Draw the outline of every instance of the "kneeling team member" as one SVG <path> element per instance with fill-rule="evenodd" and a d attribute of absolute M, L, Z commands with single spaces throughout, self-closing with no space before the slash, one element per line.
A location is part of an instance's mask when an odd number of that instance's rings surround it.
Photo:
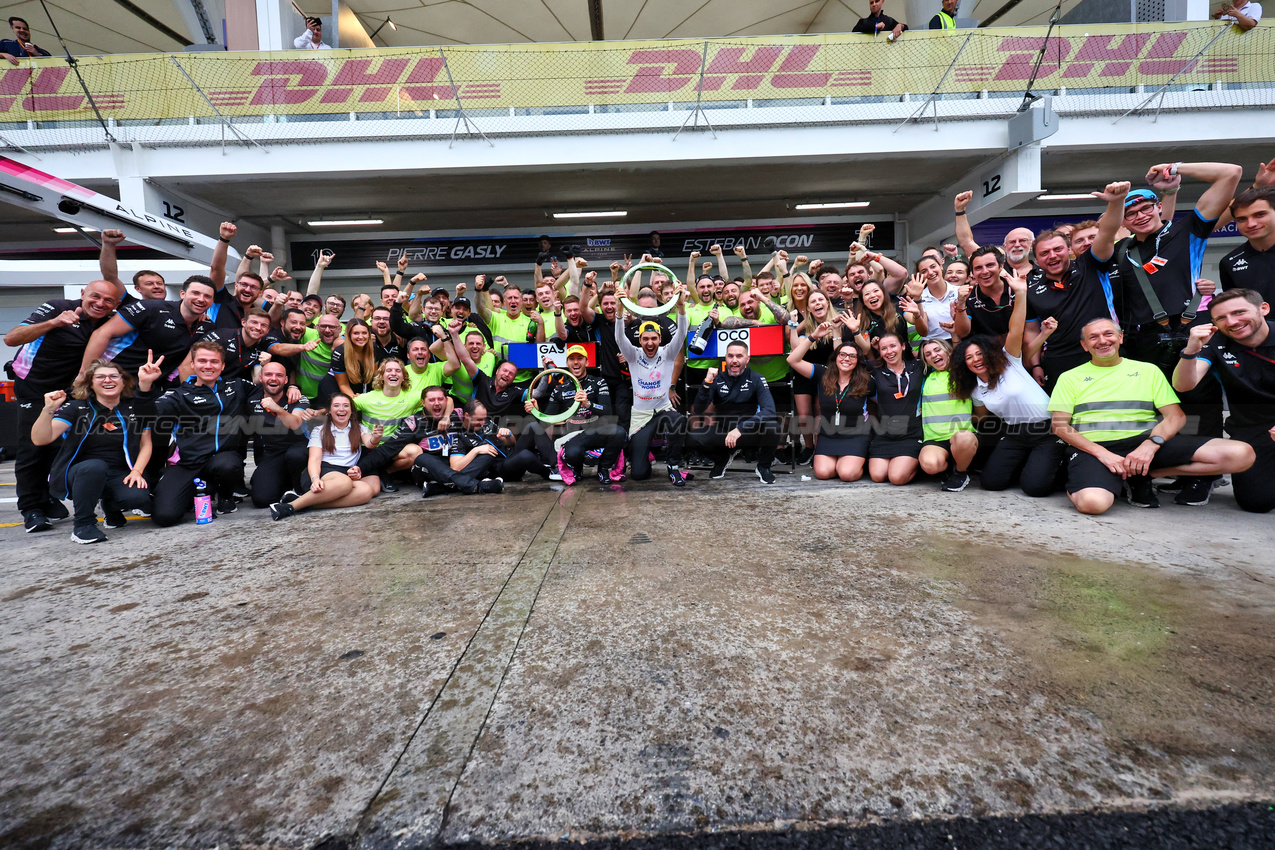
<path fill-rule="evenodd" d="M 676 410 L 668 394 L 676 375 L 675 364 L 685 345 L 688 326 L 685 310 L 686 288 L 680 284 L 677 288 L 677 325 L 669 343 L 661 347 L 661 327 L 657 321 L 645 320 L 639 324 L 639 347 L 635 347 L 628 338 L 623 321 L 616 319 L 614 332 L 616 343 L 629 368 L 634 396 L 627 451 L 631 466 L 632 477 L 636 480 L 647 480 L 651 474 L 649 454 L 651 442 L 657 433 L 665 434 L 668 440 L 667 471 L 671 483 L 679 488 L 685 486 L 685 479 L 680 466 L 686 434 L 686 418 Z"/>
<path fill-rule="evenodd" d="M 711 426 L 691 432 L 688 436 L 689 445 L 704 451 L 714 461 L 710 478 L 720 478 L 724 476 L 730 452 L 740 447 L 755 446 L 759 449 L 755 473 L 764 484 L 776 482 L 771 466 L 780 437 L 776 407 L 766 379 L 749 368 L 749 348 L 743 341 L 734 341 L 728 344 L 722 372 L 709 368 L 693 403 L 693 413 L 701 416 L 712 404 L 714 421 Z"/>
<path fill-rule="evenodd" d="M 624 480 L 622 465 L 616 472 L 627 437 L 625 429 L 614 421 L 609 387 L 604 377 L 587 374 L 587 350 L 582 345 L 570 345 L 566 350 L 568 370 L 581 385 L 578 391 L 567 380 L 545 381 L 538 387 L 533 400 L 537 408 L 556 413 L 566 410 L 574 403 L 581 405 L 575 415 L 563 425 L 564 435 L 559 440 L 557 464 L 565 484 L 572 484 L 583 476 L 583 467 L 587 453 L 592 450 L 602 449 L 598 463 L 599 479 L 605 484 Z"/>
<path fill-rule="evenodd" d="M 1160 507 L 1150 479 L 1168 475 L 1207 476 L 1241 472 L 1252 466 L 1255 458 L 1252 446 L 1233 440 L 1178 434 L 1186 419 L 1164 374 L 1153 364 L 1120 357 L 1123 335 L 1111 319 L 1095 319 L 1082 328 L 1082 345 L 1091 355 L 1091 362 L 1063 373 L 1049 402 L 1055 434 L 1073 448 L 1068 454 L 1068 495 L 1081 513 L 1101 514 L 1108 510 L 1127 482 L 1130 505 L 1147 508 Z"/>

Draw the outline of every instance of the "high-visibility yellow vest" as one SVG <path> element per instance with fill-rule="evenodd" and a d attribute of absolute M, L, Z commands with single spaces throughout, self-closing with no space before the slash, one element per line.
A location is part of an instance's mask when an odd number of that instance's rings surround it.
<path fill-rule="evenodd" d="M 947 372 L 931 372 L 923 383 L 920 407 L 924 441 L 941 441 L 950 440 L 955 433 L 964 430 L 974 430 L 972 419 L 972 401 L 957 399 L 950 395 L 949 386 L 949 377 Z"/>

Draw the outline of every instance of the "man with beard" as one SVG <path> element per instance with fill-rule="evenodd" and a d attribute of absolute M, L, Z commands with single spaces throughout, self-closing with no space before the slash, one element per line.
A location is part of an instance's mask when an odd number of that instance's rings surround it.
<path fill-rule="evenodd" d="M 298 368 L 300 354 L 317 347 L 319 343 L 318 339 L 303 342 L 308 327 L 306 315 L 299 309 L 291 308 L 285 311 L 280 327 L 270 332 L 264 340 L 265 349 L 273 359 L 284 361 L 290 375 L 295 376 Z"/>
<path fill-rule="evenodd" d="M 241 378 L 253 380 L 253 371 L 263 356 L 269 362 L 266 339 L 270 329 L 269 316 L 265 311 L 255 307 L 247 307 L 242 324 L 239 328 L 224 327 L 206 334 L 205 339 L 220 344 L 224 350 L 225 366 L 222 377 L 227 380 Z"/>
<path fill-rule="evenodd" d="M 675 409 L 669 390 L 676 378 L 675 361 L 684 348 L 687 331 L 687 318 L 685 312 L 686 287 L 679 285 L 677 289 L 677 328 L 670 343 L 661 346 L 661 328 L 655 321 L 644 320 L 638 324 L 640 347 L 632 345 L 620 321 L 615 324 L 615 339 L 630 371 L 634 397 L 634 405 L 628 430 L 629 436 L 628 454 L 634 480 L 646 480 L 651 474 L 649 454 L 651 442 L 657 434 L 668 435 L 667 472 L 672 486 L 685 487 L 685 479 L 681 470 L 682 450 L 685 439 L 686 418 Z"/>
<path fill-rule="evenodd" d="M 703 414 L 711 404 L 715 413 L 712 426 L 690 432 L 687 443 L 705 451 L 714 460 L 710 478 L 721 479 L 730 461 L 730 453 L 745 446 L 756 446 L 759 450 L 755 472 L 764 485 L 776 482 L 771 467 L 779 440 L 778 418 L 767 380 L 749 367 L 749 349 L 745 343 L 736 340 L 728 345 L 721 372 L 711 368 L 699 388 L 693 407 L 695 414 Z"/>
<path fill-rule="evenodd" d="M 1275 326 L 1269 320 L 1269 305 L 1258 292 L 1246 289 L 1230 289 L 1215 297 L 1208 307 L 1213 323 L 1194 327 L 1173 374 L 1173 387 L 1179 391 L 1189 391 L 1213 374 L 1225 390 L 1230 410 L 1225 429 L 1231 438 L 1249 445 L 1254 451 L 1256 459 L 1252 467 L 1232 477 L 1236 502 L 1245 511 L 1265 513 L 1275 508 Z M 1203 488 L 1202 495 L 1207 502 L 1208 490 Z"/>
<path fill-rule="evenodd" d="M 1020 226 L 1007 232 L 1001 247 L 1004 263 L 1012 272 L 1026 278 L 1033 269 L 1032 247 L 1034 240 L 1032 230 Z M 967 256 L 971 256 L 980 246 L 974 238 L 973 233 L 968 221 L 966 209 L 973 198 L 973 191 L 963 191 L 954 198 L 955 218 L 955 233 L 962 252 Z"/>
<path fill-rule="evenodd" d="M 413 463 L 413 478 L 422 485 L 423 497 L 427 498 L 455 491 L 468 495 L 479 493 L 497 494 L 503 491 L 503 481 L 499 478 L 479 478 L 480 467 L 454 469 L 451 463 L 452 450 L 451 437 L 464 427 L 454 411 L 448 414 L 449 400 L 442 386 L 429 386 L 423 392 L 423 421 L 417 430 L 423 434 L 421 444 L 422 452 Z"/>
<path fill-rule="evenodd" d="M 249 420 L 254 449 L 255 468 L 249 486 L 252 503 L 256 508 L 265 508 L 282 499 L 287 491 L 295 491 L 307 466 L 308 456 L 307 439 L 300 426 L 313 415 L 305 398 L 289 403 L 288 398 L 289 373 L 283 361 L 271 361 L 261 366 L 259 384 L 249 396 Z"/>
<path fill-rule="evenodd" d="M 183 283 L 180 300 L 175 302 L 159 299 L 135 300 L 124 307 L 96 330 L 85 349 L 80 371 L 95 359 L 106 356 L 113 340 L 126 338 L 136 333 L 136 339 L 122 350 L 136 351 L 135 343 L 154 353 L 156 359 L 163 358 L 166 370 L 165 385 L 170 387 L 177 382 L 188 351 L 194 342 L 213 329 L 206 319 L 206 311 L 215 298 L 215 287 L 211 278 L 194 274 Z M 120 364 L 122 368 L 128 369 L 128 364 Z"/>
<path fill-rule="evenodd" d="M 24 321 L 5 335 L 4 344 L 19 349 L 12 363 L 15 393 L 18 404 L 18 449 L 14 467 L 18 504 L 27 533 L 48 530 L 53 520 L 65 519 L 70 513 L 61 502 L 51 498 L 48 479 L 59 448 L 56 442 L 37 447 L 31 440 L 31 429 L 43 411 L 45 393 L 68 390 L 85 364 L 82 355 L 97 329 L 108 324 L 120 297 L 116 286 L 104 279 L 88 284 L 79 299 L 53 299 L 42 304 Z"/>
<path fill-rule="evenodd" d="M 1035 341 L 1042 321 L 1053 318 L 1057 324 L 1056 329 L 1046 335 L 1045 348 L 1039 359 L 1045 374 L 1045 389 L 1050 393 L 1063 373 L 1089 361 L 1090 357 L 1081 342 L 1081 329 L 1097 318 L 1116 319 L 1108 275 L 1111 268 L 1115 234 L 1119 228 L 1124 199 L 1130 183 L 1110 183 L 1103 192 L 1093 194 L 1108 204 L 1100 220 L 1099 232 L 1089 251 L 1073 259 L 1066 238 L 1052 230 L 1042 232 L 1036 239 L 1033 251 L 1041 272 L 1030 279 L 1027 292 L 1029 338 Z"/>
<path fill-rule="evenodd" d="M 381 306 L 373 308 L 370 319 L 369 326 L 373 334 L 374 358 L 377 363 L 389 357 L 398 357 L 402 358 L 404 353 L 398 339 L 391 329 L 391 309 Z"/>

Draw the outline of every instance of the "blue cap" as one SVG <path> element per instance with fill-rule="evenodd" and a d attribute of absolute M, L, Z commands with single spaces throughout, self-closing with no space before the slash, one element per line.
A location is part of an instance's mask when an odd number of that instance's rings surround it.
<path fill-rule="evenodd" d="M 1127 194 L 1124 203 L 1124 210 L 1143 200 L 1149 201 L 1151 203 L 1159 203 L 1160 199 L 1155 192 L 1149 189 L 1134 189 Z"/>

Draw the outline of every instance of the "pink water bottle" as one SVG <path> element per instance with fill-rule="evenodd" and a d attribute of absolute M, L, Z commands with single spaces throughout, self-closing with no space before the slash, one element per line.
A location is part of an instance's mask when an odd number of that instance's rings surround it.
<path fill-rule="evenodd" d="M 196 524 L 205 524 L 213 522 L 213 510 L 211 497 L 208 492 L 204 480 L 197 478 L 194 482 L 196 489 L 196 494 L 194 499 Z"/>

